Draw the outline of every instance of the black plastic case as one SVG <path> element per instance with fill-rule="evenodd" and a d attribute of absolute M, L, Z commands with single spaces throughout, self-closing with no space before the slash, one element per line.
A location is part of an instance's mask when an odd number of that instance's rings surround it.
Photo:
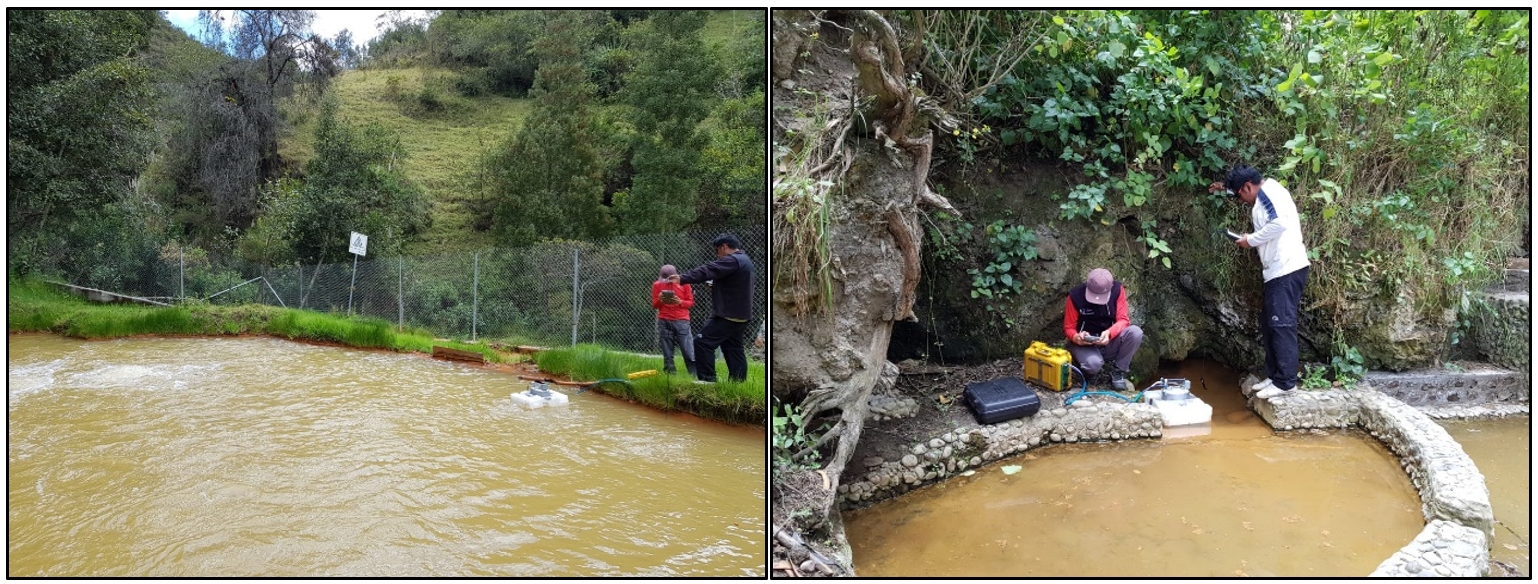
<path fill-rule="evenodd" d="M 1037 393 L 1020 378 L 1014 377 L 1008 377 L 969 384 L 965 388 L 963 396 L 967 404 L 980 424 L 992 424 L 1032 415 L 1039 411 L 1041 404 Z"/>

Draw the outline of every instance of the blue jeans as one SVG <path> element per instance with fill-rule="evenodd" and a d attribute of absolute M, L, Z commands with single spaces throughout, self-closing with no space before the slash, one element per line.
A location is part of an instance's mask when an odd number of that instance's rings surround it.
<path fill-rule="evenodd" d="M 696 375 L 695 356 L 690 321 L 686 320 L 666 320 L 658 319 L 661 351 L 663 356 L 665 374 L 672 374 L 676 373 L 674 362 L 674 345 L 681 349 L 686 369 L 691 376 Z"/>

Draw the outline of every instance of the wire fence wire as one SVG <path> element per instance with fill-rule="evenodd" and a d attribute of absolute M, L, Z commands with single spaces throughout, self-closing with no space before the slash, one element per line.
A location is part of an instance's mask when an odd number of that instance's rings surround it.
<path fill-rule="evenodd" d="M 204 254 L 167 244 L 139 266 L 138 275 L 115 269 L 111 282 L 98 282 L 89 274 L 78 274 L 71 283 L 160 300 L 199 299 L 218 304 L 255 303 L 383 319 L 403 328 L 423 328 L 438 336 L 467 340 L 506 339 L 552 346 L 590 342 L 618 349 L 656 354 L 661 352 L 655 310 L 651 304 L 651 287 L 664 263 L 675 265 L 681 273 L 716 258 L 709 243 L 720 231 L 614 237 L 597 241 L 549 241 L 526 247 L 427 256 L 364 258 L 353 261 L 312 265 L 264 266 L 236 260 L 211 260 Z M 744 340 L 761 360 L 767 300 L 766 267 L 767 234 L 763 225 L 732 229 L 756 267 L 753 307 L 754 320 Z M 696 334 L 712 314 L 711 292 L 706 285 L 696 285 L 690 324 Z"/>

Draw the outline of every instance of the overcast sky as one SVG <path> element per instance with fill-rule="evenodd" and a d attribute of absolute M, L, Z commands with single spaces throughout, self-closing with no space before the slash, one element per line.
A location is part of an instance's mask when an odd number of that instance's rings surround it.
<path fill-rule="evenodd" d="M 332 38 L 341 30 L 346 29 L 351 31 L 354 43 L 364 45 L 379 34 L 376 24 L 376 18 L 386 10 L 316 10 L 311 30 L 325 38 Z M 170 22 L 186 31 L 194 38 L 198 38 L 200 34 L 196 31 L 198 10 L 165 10 L 166 16 Z M 413 16 L 421 16 L 425 10 L 404 11 Z M 227 19 L 230 11 L 225 11 Z"/>

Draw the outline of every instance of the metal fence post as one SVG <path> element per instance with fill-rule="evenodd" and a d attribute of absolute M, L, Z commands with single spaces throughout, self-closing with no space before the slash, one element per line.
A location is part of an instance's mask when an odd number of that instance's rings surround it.
<path fill-rule="evenodd" d="M 184 301 L 185 299 L 185 249 L 179 249 L 180 263 L 180 267 L 179 278 L 180 276 L 179 300 Z"/>
<path fill-rule="evenodd" d="M 571 345 L 574 346 L 578 343 L 578 332 L 580 321 L 580 294 L 579 289 L 580 261 L 579 256 L 580 252 L 580 248 L 575 248 L 573 256 L 573 266 L 572 311 L 572 326 Z"/>
<path fill-rule="evenodd" d="M 398 262 L 399 264 L 398 271 L 398 332 L 403 331 L 403 256 L 398 256 Z"/>
<path fill-rule="evenodd" d="M 348 313 L 350 318 L 353 314 L 353 295 L 355 287 L 358 255 L 354 253 L 354 263 L 352 277 L 352 281 L 349 288 L 349 301 L 348 306 L 349 308 Z"/>
<path fill-rule="evenodd" d="M 474 253 L 473 274 L 473 297 L 472 320 L 472 342 L 476 341 L 477 335 L 478 305 L 478 252 Z"/>

